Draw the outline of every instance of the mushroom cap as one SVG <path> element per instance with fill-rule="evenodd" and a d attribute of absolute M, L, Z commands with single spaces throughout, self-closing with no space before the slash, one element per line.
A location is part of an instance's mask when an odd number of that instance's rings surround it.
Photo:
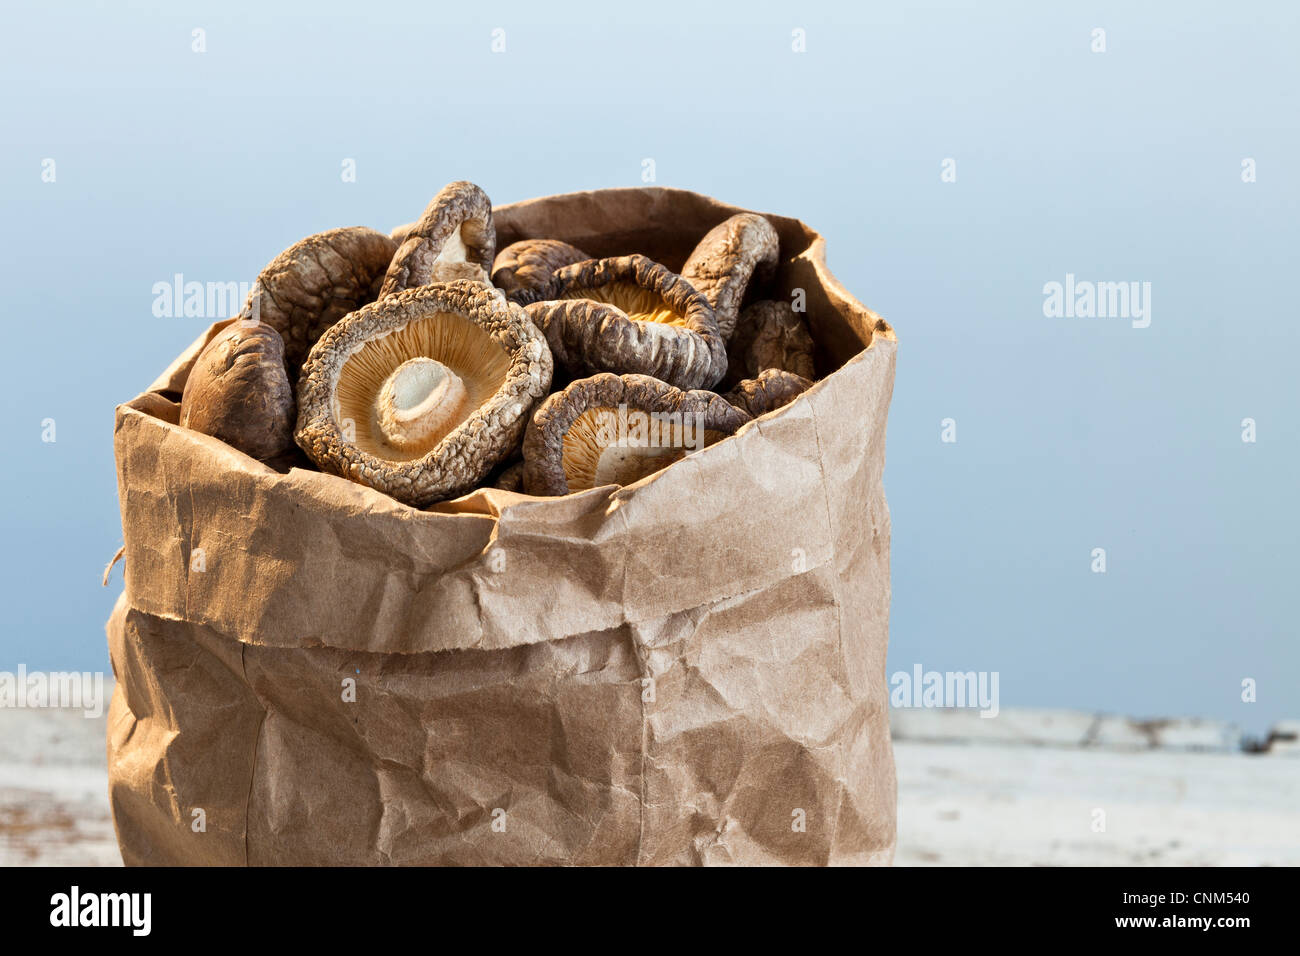
<path fill-rule="evenodd" d="M 219 439 L 251 457 L 264 461 L 293 448 L 294 399 L 285 364 L 285 348 L 281 335 L 267 323 L 245 324 L 237 320 L 213 337 L 198 356 L 188 376 L 182 396 L 179 424 Z"/>
<path fill-rule="evenodd" d="M 591 259 L 590 255 L 567 243 L 551 239 L 524 239 L 511 244 L 499 252 L 494 260 L 491 279 L 493 284 L 502 289 L 511 300 L 526 305 L 542 298 L 554 272 L 562 267 Z"/>
<path fill-rule="evenodd" d="M 786 405 L 812 386 L 813 382 L 806 378 L 784 370 L 772 368 L 764 370 L 755 378 L 742 381 L 724 397 L 727 401 L 755 418 Z"/>
<path fill-rule="evenodd" d="M 272 260 L 259 275 L 239 319 L 246 323 L 259 321 L 272 327 L 284 340 L 285 359 L 291 374 L 295 374 L 318 337 L 341 317 L 374 300 L 397 246 L 389 237 L 366 227 L 346 227 L 319 233 L 299 241 Z"/>
<path fill-rule="evenodd" d="M 490 199 L 482 189 L 466 180 L 447 184 L 430 202 L 420 219 L 411 227 L 401 227 L 393 232 L 403 238 L 391 261 L 380 292 L 381 297 L 405 289 L 458 278 L 479 278 L 480 273 L 454 268 L 466 262 L 481 269 L 481 281 L 486 282 L 495 254 L 495 230 Z"/>
<path fill-rule="evenodd" d="M 494 482 L 493 487 L 502 490 L 523 493 L 523 478 L 524 462 L 516 461 L 505 468 L 501 471 Z"/>
<path fill-rule="evenodd" d="M 779 254 L 779 238 L 773 226 L 764 216 L 751 213 L 739 213 L 725 220 L 706 233 L 689 256 L 682 270 L 682 276 L 706 297 L 716 312 L 718 325 L 725 341 L 729 341 L 734 331 L 745 295 L 753 279 L 763 283 L 774 273 Z"/>
<path fill-rule="evenodd" d="M 299 384 L 299 415 L 295 439 L 319 467 L 385 492 L 408 504 L 422 506 L 470 491 L 517 449 L 531 410 L 550 388 L 552 360 L 544 338 L 518 306 L 507 302 L 498 291 L 480 283 L 461 280 L 409 289 L 386 297 L 342 319 L 321 338 L 306 361 Z"/>
<path fill-rule="evenodd" d="M 541 404 L 529 424 L 524 439 L 524 489 L 532 495 L 561 495 L 605 484 L 629 484 L 737 431 L 751 416 L 714 393 L 701 390 L 682 390 L 647 375 L 601 373 L 576 381 Z"/>
<path fill-rule="evenodd" d="M 577 262 L 555 271 L 543 299 L 525 308 L 545 334 L 557 362 L 575 376 L 601 371 L 650 375 L 679 388 L 693 389 L 715 385 L 727 371 L 726 349 L 713 312 L 705 297 L 680 277 L 662 265 L 640 255 Z"/>
<path fill-rule="evenodd" d="M 753 378 L 766 369 L 777 368 L 815 381 L 814 343 L 803 317 L 786 301 L 761 300 L 746 307 L 742 312 L 733 336 L 728 345 L 729 367 L 723 387 L 730 387 L 743 378 Z"/>

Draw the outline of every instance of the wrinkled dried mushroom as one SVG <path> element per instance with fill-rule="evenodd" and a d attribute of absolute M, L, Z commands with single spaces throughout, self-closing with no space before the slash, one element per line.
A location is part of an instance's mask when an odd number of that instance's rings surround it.
<path fill-rule="evenodd" d="M 524 464 L 520 460 L 503 469 L 494 482 L 493 487 L 502 490 L 517 492 L 523 492 L 523 474 Z"/>
<path fill-rule="evenodd" d="M 646 375 L 602 373 L 574 382 L 542 403 L 528 426 L 524 441 L 524 489 L 531 495 L 560 495 L 609 484 L 628 485 L 677 461 L 685 455 L 727 437 L 751 419 L 749 415 L 714 393 L 700 390 L 681 390 Z"/>
<path fill-rule="evenodd" d="M 581 262 L 556 270 L 543 300 L 526 306 L 527 311 L 546 335 L 557 363 L 576 376 L 602 371 L 649 375 L 682 389 L 712 387 L 726 374 L 726 350 L 712 310 L 704 296 L 665 267 L 639 254 Z"/>
<path fill-rule="evenodd" d="M 524 239 L 511 244 L 497 254 L 492 271 L 492 283 L 504 291 L 511 300 L 525 305 L 541 299 L 555 271 L 563 267 L 590 259 L 589 254 L 563 241 L 547 239 Z"/>
<path fill-rule="evenodd" d="M 476 282 L 462 280 L 408 289 L 357 311 L 329 330 L 312 350 L 299 383 L 299 414 L 296 440 L 312 460 L 323 469 L 379 489 L 408 504 L 421 506 L 468 492 L 517 449 L 532 408 L 551 386 L 552 360 L 544 338 L 518 306 L 508 303 L 498 291 Z"/>
<path fill-rule="evenodd" d="M 681 275 L 706 297 L 716 313 L 718 326 L 725 341 L 729 341 L 734 331 L 746 292 L 752 283 L 758 285 L 768 280 L 775 271 L 779 253 L 779 238 L 772 224 L 762 216 L 750 213 L 741 213 L 731 217 L 711 229 L 699 242 L 683 267 Z"/>
<path fill-rule="evenodd" d="M 285 364 L 285 348 L 281 336 L 268 323 L 244 324 L 236 320 L 214 337 L 201 352 L 190 371 L 182 395 L 179 424 L 221 440 L 253 458 L 265 461 L 293 448 L 294 399 Z"/>
<path fill-rule="evenodd" d="M 305 238 L 281 253 L 260 273 L 239 319 L 245 323 L 260 321 L 272 327 L 284 339 L 285 362 L 293 375 L 321 334 L 343 316 L 374 300 L 397 246 L 389 237 L 363 226 L 330 230 Z"/>
<path fill-rule="evenodd" d="M 812 381 L 796 374 L 778 369 L 766 369 L 754 379 L 744 380 L 724 396 L 726 400 L 755 418 L 788 404 L 813 385 Z"/>
<path fill-rule="evenodd" d="M 459 181 L 448 184 L 431 201 L 421 218 L 413 226 L 393 231 L 403 239 L 389 266 L 380 294 L 384 296 L 404 289 L 459 279 L 487 282 L 495 253 L 495 231 L 490 200 L 480 187 L 468 182 Z"/>
<path fill-rule="evenodd" d="M 745 308 L 741 315 L 734 334 L 728 345 L 729 367 L 724 386 L 729 387 L 744 377 L 752 378 L 769 368 L 781 369 L 809 379 L 815 379 L 814 344 L 805 322 L 788 301 L 761 300 Z"/>

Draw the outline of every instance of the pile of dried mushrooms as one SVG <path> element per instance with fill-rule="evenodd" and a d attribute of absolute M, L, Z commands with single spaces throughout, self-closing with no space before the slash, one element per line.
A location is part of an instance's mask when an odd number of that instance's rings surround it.
<path fill-rule="evenodd" d="M 182 396 L 180 422 L 268 463 L 296 455 L 295 444 L 321 469 L 373 487 L 417 508 L 456 497 L 484 485 L 545 497 L 638 480 L 694 451 L 730 436 L 751 419 L 786 405 L 813 384 L 813 342 L 803 316 L 786 301 L 760 298 L 775 272 L 779 254 L 778 235 L 768 219 L 748 212 L 730 217 L 701 237 L 679 274 L 638 253 L 600 260 L 556 238 L 528 238 L 497 251 L 491 202 L 479 186 L 455 181 L 439 192 L 418 221 L 387 236 L 361 227 L 328 231 L 298 242 L 271 262 L 257 279 L 244 311 L 209 342 L 195 362 Z"/>

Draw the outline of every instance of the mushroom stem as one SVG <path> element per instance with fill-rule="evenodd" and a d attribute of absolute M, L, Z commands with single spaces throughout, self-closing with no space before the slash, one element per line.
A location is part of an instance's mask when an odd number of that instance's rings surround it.
<path fill-rule="evenodd" d="M 375 416 L 378 429 L 388 444 L 402 450 L 431 447 L 439 441 L 463 418 L 462 409 L 467 399 L 467 392 L 461 378 L 440 362 L 429 357 L 417 357 L 404 362 L 395 369 L 381 387 L 375 403 Z"/>
<path fill-rule="evenodd" d="M 673 463 L 683 457 L 688 450 L 683 447 L 626 447 L 614 445 L 606 447 L 600 452 L 592 479 L 592 486 L 597 487 L 608 484 L 628 485 Z"/>
<path fill-rule="evenodd" d="M 445 241 L 434 262 L 435 270 L 440 265 L 451 263 L 462 263 L 468 261 L 468 250 L 463 237 L 463 231 L 468 222 L 455 228 Z"/>

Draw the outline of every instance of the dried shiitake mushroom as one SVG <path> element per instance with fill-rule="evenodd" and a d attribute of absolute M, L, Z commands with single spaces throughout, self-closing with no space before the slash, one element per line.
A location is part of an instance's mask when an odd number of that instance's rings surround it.
<path fill-rule="evenodd" d="M 542 403 L 529 424 L 524 439 L 524 489 L 532 495 L 559 495 L 609 484 L 626 485 L 665 467 L 694 451 L 727 437 L 751 419 L 749 415 L 712 392 L 680 389 L 647 375 L 602 373 L 574 382 Z"/>
<path fill-rule="evenodd" d="M 524 239 L 511 244 L 497 253 L 492 272 L 492 283 L 504 291 L 511 300 L 524 305 L 537 301 L 541 298 L 555 271 L 565 266 L 591 259 L 588 254 L 565 242 L 549 239 Z"/>
<path fill-rule="evenodd" d="M 343 316 L 374 300 L 397 246 L 389 237 L 365 227 L 348 227 L 328 231 L 305 238 L 281 253 L 260 273 L 239 319 L 246 324 L 259 321 L 272 327 L 284 340 L 285 359 L 291 374 L 295 374 L 313 344 L 327 328 Z"/>
<path fill-rule="evenodd" d="M 487 282 L 495 254 L 495 231 L 490 200 L 482 189 L 470 182 L 459 181 L 448 184 L 430 202 L 421 218 L 411 227 L 393 231 L 404 238 L 390 264 L 380 293 L 380 297 L 408 288 L 459 279 Z"/>
<path fill-rule="evenodd" d="M 650 375 L 679 388 L 690 389 L 713 386 L 726 374 L 726 350 L 713 311 L 704 296 L 662 265 L 640 255 L 578 262 L 555 271 L 543 299 L 525 308 L 545 334 L 557 363 L 576 376 L 601 371 Z"/>
<path fill-rule="evenodd" d="M 796 374 L 778 369 L 766 369 L 754 379 L 744 380 L 724 396 L 728 402 L 742 409 L 755 418 L 788 404 L 813 385 L 812 381 Z"/>
<path fill-rule="evenodd" d="M 729 341 L 734 331 L 746 292 L 753 279 L 757 285 L 765 281 L 774 273 L 779 253 L 779 238 L 772 224 L 761 215 L 740 212 L 712 228 L 696 246 L 683 267 L 681 275 L 693 286 L 705 295 L 716 314 L 719 328 L 725 341 Z"/>
<path fill-rule="evenodd" d="M 788 301 L 760 300 L 743 309 L 733 336 L 728 345 L 729 365 L 724 387 L 729 387 L 741 379 L 754 377 L 768 368 L 781 369 L 809 379 L 815 379 L 814 343 L 804 320 Z"/>
<path fill-rule="evenodd" d="M 299 384 L 298 444 L 319 467 L 378 489 L 417 507 L 459 495 L 474 488 L 517 448 L 532 408 L 549 390 L 553 363 L 544 339 L 519 306 L 507 302 L 499 291 L 478 282 L 459 280 L 409 289 L 382 299 L 344 318 L 324 335 L 310 353 Z"/>
<path fill-rule="evenodd" d="M 255 459 L 266 460 L 293 449 L 294 399 L 286 368 L 284 341 L 274 328 L 265 323 L 245 324 L 236 319 L 205 346 L 191 369 L 182 394 L 179 424 L 219 439 Z"/>
<path fill-rule="evenodd" d="M 516 492 L 523 492 L 523 474 L 524 464 L 520 460 L 502 470 L 493 484 L 493 488 Z"/>

